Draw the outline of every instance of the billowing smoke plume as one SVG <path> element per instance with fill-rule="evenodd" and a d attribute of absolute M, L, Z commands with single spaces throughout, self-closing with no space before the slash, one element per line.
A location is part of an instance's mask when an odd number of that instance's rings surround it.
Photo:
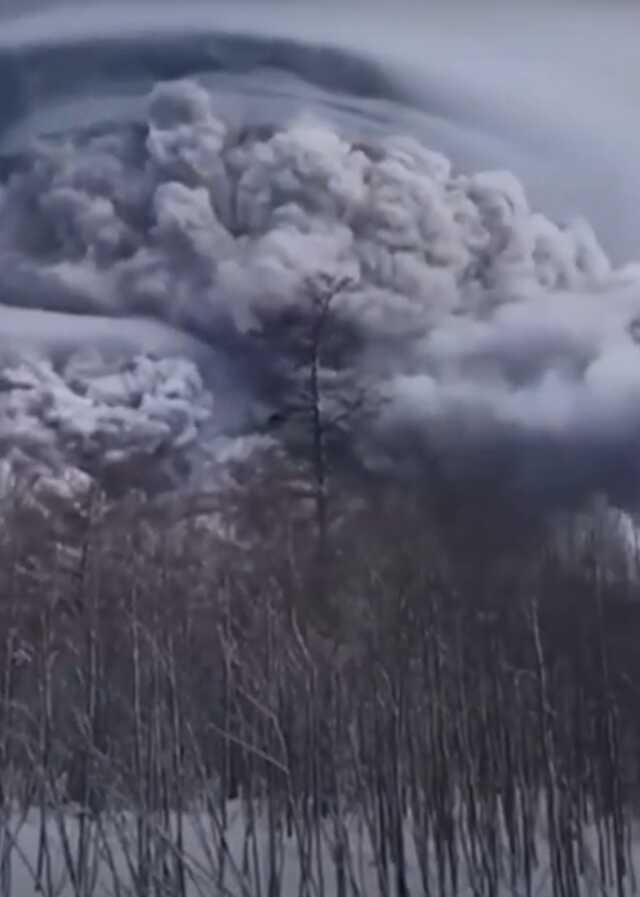
<path fill-rule="evenodd" d="M 46 471 L 53 466 L 62 471 L 72 460 L 81 461 L 84 468 L 97 476 L 129 468 L 129 476 L 136 474 L 139 482 L 147 476 L 146 466 L 150 458 L 157 462 L 152 477 L 167 467 L 166 474 L 179 461 L 181 454 L 194 450 L 201 427 L 209 417 L 208 397 L 196 368 L 188 361 L 138 358 L 125 367 L 120 365 L 110 372 L 103 357 L 75 355 L 60 373 L 47 362 L 22 364 L 4 369 L 0 383 L 0 441 L 3 453 L 15 467 L 28 470 L 35 465 Z"/>
<path fill-rule="evenodd" d="M 640 275 L 633 268 L 613 269 L 589 226 L 581 220 L 562 227 L 530 208 L 520 183 L 508 172 L 464 174 L 414 138 L 387 134 L 347 136 L 318 116 L 302 115 L 279 127 L 240 127 L 214 113 L 210 91 L 192 79 L 158 84 L 150 93 L 143 123 L 114 125 L 43 139 L 16 158 L 0 192 L 0 297 L 13 308 L 117 319 L 125 332 L 131 318 L 160 321 L 176 334 L 176 347 L 161 354 L 193 359 L 141 358 L 114 373 L 89 367 L 72 350 L 55 359 L 56 338 L 49 339 L 48 360 L 21 366 L 14 356 L 3 378 L 2 439 L 14 452 L 40 459 L 66 456 L 83 465 L 181 450 L 199 441 L 224 398 L 189 347 L 201 345 L 233 353 L 245 397 L 260 363 L 251 356 L 257 334 L 307 307 L 310 284 L 324 280 L 345 282 L 331 309 L 337 327 L 357 336 L 341 366 L 352 373 L 377 410 L 363 446 L 364 459 L 403 464 L 434 455 L 457 472 L 489 471 L 531 488 L 624 489 L 629 497 L 639 479 L 636 452 L 640 430 Z M 283 395 L 265 397 L 277 406 Z"/>

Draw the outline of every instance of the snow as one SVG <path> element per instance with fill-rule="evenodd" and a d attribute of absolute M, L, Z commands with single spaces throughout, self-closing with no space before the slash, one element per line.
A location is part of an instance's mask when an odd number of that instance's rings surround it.
<path fill-rule="evenodd" d="M 182 816 L 183 845 L 181 854 L 186 864 L 186 897 L 223 893 L 229 897 L 253 897 L 267 893 L 271 871 L 270 838 L 275 837 L 277 891 L 283 897 L 294 897 L 301 892 L 300 846 L 295 830 L 290 837 L 279 825 L 272 832 L 266 812 L 256 808 L 250 813 L 238 802 L 229 802 L 223 815 L 220 807 L 211 815 L 195 810 Z M 71 866 L 77 858 L 81 824 L 76 812 L 51 808 L 43 824 L 39 809 L 13 813 L 0 834 L 0 854 L 11 897 L 77 897 L 65 856 L 71 857 Z M 80 893 L 86 895 L 138 894 L 130 871 L 136 867 L 136 816 L 125 810 L 108 815 L 98 826 L 84 822 L 85 884 Z M 384 894 L 365 819 L 347 818 L 344 832 L 347 851 L 347 894 L 359 893 L 371 897 Z M 153 849 L 152 878 L 157 890 L 150 892 L 168 897 L 181 897 L 174 871 L 179 818 L 173 812 L 168 819 L 146 818 Z M 334 856 L 335 832 L 333 820 L 327 819 L 322 825 L 320 858 L 315 852 L 308 871 L 310 893 L 331 897 L 338 894 Z M 614 884 L 602 886 L 597 867 L 597 840 L 593 827 L 586 834 L 580 894 L 614 895 Z M 533 892 L 540 897 L 550 897 L 550 854 L 542 826 L 537 841 L 538 861 L 533 878 Z M 407 821 L 405 831 L 407 851 L 407 881 L 409 894 L 424 894 L 411 821 Z M 471 867 L 463 855 L 458 858 L 462 869 L 458 897 L 471 897 L 477 892 L 468 877 Z M 44 831 L 50 866 L 37 887 L 38 849 Z M 497 897 L 516 897 L 523 885 L 516 883 L 515 893 L 505 868 Z M 437 889 L 433 845 L 428 852 L 432 878 L 431 887 Z M 225 857 L 222 890 L 218 890 L 221 855 Z M 392 862 L 387 885 L 390 894 L 395 894 Z M 634 863 L 640 859 L 640 841 L 634 848 Z M 255 842 L 250 830 L 255 819 Z M 440 897 L 449 897 L 454 893 L 449 889 Z M 0 883 L 2 897 L 8 893 Z"/>

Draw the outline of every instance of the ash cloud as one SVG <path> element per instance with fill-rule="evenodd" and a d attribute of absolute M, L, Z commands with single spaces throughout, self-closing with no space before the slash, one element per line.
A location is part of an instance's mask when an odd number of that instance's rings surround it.
<path fill-rule="evenodd" d="M 137 357 L 125 364 L 108 365 L 101 354 L 77 352 L 60 371 L 44 360 L 27 360 L 4 369 L 0 377 L 0 446 L 3 458 L 15 472 L 61 473 L 71 467 L 102 478 L 121 474 L 131 484 L 147 485 L 173 482 L 177 473 L 186 474 L 190 456 L 196 451 L 201 431 L 211 414 L 210 397 L 195 366 L 187 360 Z M 150 460 L 154 462 L 151 473 L 148 466 Z"/>
<path fill-rule="evenodd" d="M 306 305 L 305 284 L 317 277 L 349 278 L 352 285 L 336 299 L 336 321 L 360 337 L 345 364 L 380 406 L 364 444 L 365 459 L 400 464 L 434 453 L 460 475 L 484 470 L 535 490 L 604 489 L 633 501 L 640 471 L 635 457 L 640 431 L 640 273 L 632 267 L 614 269 L 586 221 L 560 226 L 531 208 L 521 184 L 509 172 L 459 173 L 446 158 L 407 136 L 348 137 L 316 117 L 304 116 L 272 130 L 239 128 L 215 115 L 208 90 L 192 80 L 158 84 L 149 95 L 144 125 L 119 126 L 43 140 L 26 152 L 0 190 L 0 294 L 14 307 L 124 319 L 144 315 L 211 346 L 233 346 L 247 383 L 270 362 L 250 356 L 256 334 Z M 4 431 L 17 445 L 38 430 L 60 450 L 87 430 L 96 444 L 113 427 L 119 434 L 109 451 L 124 452 L 140 438 L 176 445 L 196 441 L 203 385 L 193 367 L 182 361 L 168 379 L 181 382 L 175 402 L 153 384 L 133 411 L 128 399 L 110 417 L 94 410 L 106 401 L 91 385 L 79 399 L 67 372 L 43 366 L 28 395 L 53 395 L 58 421 L 55 435 L 38 401 L 11 401 L 0 410 Z"/>

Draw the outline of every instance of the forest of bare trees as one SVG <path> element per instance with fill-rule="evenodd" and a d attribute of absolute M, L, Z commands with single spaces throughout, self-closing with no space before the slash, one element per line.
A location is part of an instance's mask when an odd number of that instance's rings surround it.
<path fill-rule="evenodd" d="M 73 508 L 34 506 L 31 488 L 16 488 L 3 507 L 0 576 L 0 741 L 1 769 L 0 894 L 13 896 L 12 867 L 23 861 L 43 894 L 58 894 L 52 851 L 56 842 L 70 894 L 90 895 L 107 874 L 111 893 L 140 895 L 241 894 L 289 895 L 284 857 L 296 854 L 295 894 L 350 897 L 464 894 L 574 895 L 634 892 L 633 821 L 640 781 L 637 561 L 629 536 L 602 510 L 531 525 L 485 502 L 469 527 L 470 513 L 442 515 L 427 491 L 334 478 L 320 513 L 306 467 L 276 453 L 238 469 L 231 488 L 215 495 L 156 501 L 132 494 L 113 503 L 96 490 Z M 39 833 L 33 857 L 17 857 L 21 825 Z M 322 538 L 323 577 L 318 585 L 318 538 Z"/>
<path fill-rule="evenodd" d="M 353 473 L 339 438 L 347 418 L 364 414 L 367 400 L 356 388 L 345 391 L 329 317 L 340 283 L 314 294 L 304 333 L 291 321 L 298 352 L 288 372 L 296 388 L 281 425 L 294 434 L 295 452 L 267 448 L 231 469 L 225 489 L 151 497 L 139 491 L 109 496 L 97 485 L 75 500 L 39 492 L 28 478 L 4 497 L 0 514 L 0 896 L 23 897 L 24 880 L 45 897 L 241 895 L 245 897 L 499 897 L 570 897 L 635 893 L 634 822 L 640 796 L 640 655 L 637 651 L 639 554 L 628 521 L 595 503 L 589 510 L 537 515 L 485 492 L 465 493 L 430 475 L 422 482 Z"/>

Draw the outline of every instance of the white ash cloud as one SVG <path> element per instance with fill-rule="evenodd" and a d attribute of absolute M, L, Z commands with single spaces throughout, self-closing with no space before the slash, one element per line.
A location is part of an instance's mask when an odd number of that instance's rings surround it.
<path fill-rule="evenodd" d="M 33 360 L 5 368 L 0 376 L 0 447 L 16 468 L 27 471 L 34 463 L 43 470 L 63 470 L 69 466 L 98 475 L 135 461 L 140 467 L 132 478 L 144 483 L 147 463 L 154 462 L 168 469 L 196 446 L 201 428 L 211 416 L 211 399 L 195 366 L 187 360 L 138 357 L 126 363 L 107 365 L 101 354 L 77 353 L 59 372 L 47 361 Z"/>
<path fill-rule="evenodd" d="M 524 453 L 552 448 L 571 476 L 572 457 L 593 454 L 588 474 L 598 481 L 599 455 L 605 451 L 610 468 L 618 455 L 626 463 L 640 434 L 640 275 L 632 267 L 615 271 L 586 222 L 560 226 L 529 207 L 524 190 L 513 175 L 505 172 L 461 174 L 444 158 L 408 136 L 348 139 L 320 120 L 302 117 L 272 132 L 233 129 L 213 113 L 208 92 L 193 81 L 157 85 L 149 98 L 147 124 L 44 140 L 27 152 L 0 191 L 0 300 L 23 307 L 109 316 L 148 315 L 212 344 L 235 332 L 241 347 L 244 335 L 305 302 L 304 283 L 317 276 L 348 277 L 354 285 L 336 301 L 336 315 L 361 334 L 360 348 L 348 362 L 372 392 L 385 398 L 376 429 L 382 443 L 407 430 L 472 464 L 475 447 L 521 446 Z M 170 381 L 182 383 L 179 413 L 150 378 L 149 396 L 134 409 L 123 400 L 112 446 L 105 437 L 104 452 L 126 453 L 140 439 L 194 440 L 198 421 L 187 414 L 195 373 L 181 367 Z M 67 373 L 47 369 L 59 407 L 58 435 L 53 436 L 36 401 L 9 423 L 7 404 L 0 410 L 4 429 L 18 444 L 35 419 L 43 419 L 43 437 L 63 446 L 88 430 L 93 434 L 112 433 L 101 412 L 105 396 L 75 394 Z"/>

